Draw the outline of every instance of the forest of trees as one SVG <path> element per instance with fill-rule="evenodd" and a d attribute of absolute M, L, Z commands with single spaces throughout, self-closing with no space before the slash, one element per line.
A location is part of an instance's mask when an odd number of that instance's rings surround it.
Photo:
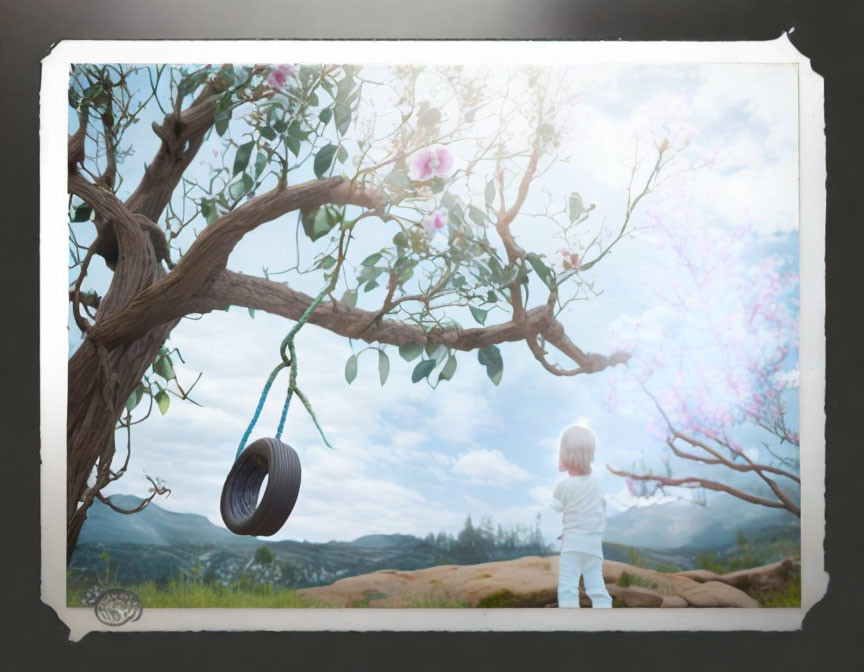
<path fill-rule="evenodd" d="M 529 555 L 545 555 L 553 552 L 552 545 L 545 543 L 540 530 L 540 515 L 538 514 L 533 525 L 529 527 L 518 525 L 505 530 L 500 523 L 496 527 L 490 515 L 483 516 L 478 525 L 474 524 L 470 515 L 466 519 L 462 530 L 456 535 L 440 532 L 436 535 L 430 532 L 423 540 L 428 544 L 435 546 L 461 564 L 468 564 L 507 559 Z"/>

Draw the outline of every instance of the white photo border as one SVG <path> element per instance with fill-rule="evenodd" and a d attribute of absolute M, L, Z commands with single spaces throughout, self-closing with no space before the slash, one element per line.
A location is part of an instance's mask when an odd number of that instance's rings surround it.
<path fill-rule="evenodd" d="M 760 42 L 439 41 L 405 40 L 317 40 L 61 41 L 43 61 L 40 106 L 40 356 L 42 600 L 58 614 L 75 642 L 91 631 L 194 631 L 217 630 L 308 631 L 681 631 L 800 630 L 807 611 L 824 597 L 829 579 L 824 567 L 825 507 L 825 230 L 826 182 L 823 81 L 785 35 L 773 41 Z M 632 609 L 620 610 L 486 609 L 145 609 L 140 619 L 117 628 L 101 624 L 93 610 L 66 606 L 66 432 L 68 351 L 67 202 L 68 76 L 73 63 L 127 63 L 286 62 L 304 63 L 341 62 L 353 63 L 492 64 L 546 63 L 661 64 L 683 63 L 788 64 L 798 67 L 800 320 L 799 381 L 800 426 L 802 607 L 798 608 L 746 609 Z"/>

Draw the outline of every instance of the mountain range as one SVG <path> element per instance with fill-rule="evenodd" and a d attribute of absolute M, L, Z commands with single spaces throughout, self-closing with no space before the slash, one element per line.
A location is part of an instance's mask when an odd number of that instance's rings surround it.
<path fill-rule="evenodd" d="M 275 541 L 235 535 L 198 514 L 170 512 L 153 503 L 137 514 L 123 515 L 96 501 L 90 510 L 69 567 L 72 573 L 91 578 L 105 575 L 110 562 L 110 575 L 122 583 L 163 582 L 178 575 L 227 584 L 240 580 L 296 587 L 325 585 L 344 577 L 367 573 L 382 569 L 411 570 L 445 564 L 466 564 L 456 548 L 405 534 L 372 534 L 354 540 L 319 543 L 289 540 Z M 705 508 L 677 502 L 628 510 L 609 519 L 604 542 L 605 558 L 632 563 L 637 556 L 642 567 L 695 568 L 698 553 L 707 549 L 721 549 L 733 545 L 740 530 L 752 539 L 765 538 L 797 539 L 798 523 L 755 506 Z M 487 560 L 500 560 L 538 554 L 538 550 L 517 546 L 510 548 L 493 548 Z M 124 508 L 134 508 L 141 500 L 129 495 L 114 495 L 111 503 Z M 266 567 L 255 559 L 255 553 L 264 546 L 271 552 Z M 546 552 L 555 553 L 557 548 L 551 544 Z"/>

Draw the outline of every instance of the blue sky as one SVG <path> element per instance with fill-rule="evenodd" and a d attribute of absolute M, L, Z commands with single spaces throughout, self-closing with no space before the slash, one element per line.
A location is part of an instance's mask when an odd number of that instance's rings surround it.
<path fill-rule="evenodd" d="M 530 525 L 538 512 L 548 539 L 557 536 L 559 519 L 547 505 L 557 479 L 556 439 L 563 427 L 576 422 L 590 424 L 599 438 L 595 468 L 613 512 L 635 504 L 620 479 L 606 472 L 605 463 L 626 466 L 641 456 L 656 456 L 659 442 L 646 433 L 645 397 L 633 395 L 614 410 L 605 403 L 610 382 L 604 373 L 559 379 L 544 372 L 524 344 L 502 344 L 505 367 L 501 385 L 493 387 L 472 352 L 460 356 L 456 378 L 435 390 L 409 381 L 412 367 L 390 349 L 391 373 L 386 386 L 380 387 L 374 351 L 361 355 L 357 380 L 347 386 L 342 371 L 351 350 L 348 342 L 310 324 L 298 335 L 299 379 L 336 451 L 325 448 L 301 404 L 291 407 L 284 438 L 301 454 L 304 482 L 293 514 L 277 537 L 314 540 L 349 539 L 369 533 L 458 531 L 467 515 L 491 515 L 496 523 Z M 715 157 L 711 164 L 680 177 L 690 196 L 691 220 L 732 237 L 733 226 L 750 222 L 761 236 L 753 255 L 781 254 L 797 265 L 797 108 L 795 68 L 784 66 L 731 65 L 599 66 L 581 68 L 582 100 L 571 112 L 575 129 L 572 149 L 580 159 L 547 173 L 541 186 L 562 197 L 576 190 L 598 207 L 592 218 L 614 227 L 622 215 L 634 138 L 644 138 L 653 122 L 691 138 L 688 155 Z M 182 321 L 172 334 L 168 347 L 179 347 L 187 364 L 174 367 L 183 384 L 204 372 L 193 396 L 203 407 L 173 401 L 165 417 L 156 414 L 134 429 L 129 474 L 106 492 L 146 493 L 145 473 L 163 478 L 173 493 L 158 504 L 172 510 L 201 513 L 220 526 L 218 507 L 222 484 L 266 377 L 278 360 L 278 345 L 291 324 L 281 318 L 234 308 Z M 585 350 L 610 353 L 618 335 L 609 328 L 625 316 L 649 312 L 657 300 L 650 286 L 669 284 L 681 273 L 657 247 L 645 209 L 636 216 L 637 234 L 625 240 L 591 273 L 601 294 L 590 301 L 577 302 L 560 317 L 573 341 Z M 263 265 L 275 270 L 293 264 L 296 215 L 289 215 L 260 227 L 240 243 L 229 260 L 230 269 L 259 275 Z M 126 164 L 130 187 L 158 144 L 147 122 L 130 131 L 135 153 Z M 512 228 L 518 239 L 551 256 L 560 245 L 529 217 L 519 217 Z M 275 431 L 286 381 L 278 379 L 253 436 L 271 435 Z M 203 171 L 218 144 L 215 137 L 203 147 L 191 170 Z M 372 251 L 393 234 L 384 227 L 358 242 Z M 316 294 L 320 277 L 290 277 L 292 287 Z M 542 207 L 541 189 L 534 190 L 524 212 Z M 108 273 L 95 264 L 92 287 L 104 283 Z M 360 307 L 373 308 L 374 297 L 361 297 Z M 78 343 L 75 327 L 70 330 L 71 347 Z M 126 439 L 118 433 L 118 451 Z"/>

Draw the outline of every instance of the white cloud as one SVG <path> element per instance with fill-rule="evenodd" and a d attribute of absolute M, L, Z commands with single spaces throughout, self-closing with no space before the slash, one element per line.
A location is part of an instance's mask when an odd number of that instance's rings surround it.
<path fill-rule="evenodd" d="M 453 473 L 466 477 L 472 482 L 497 487 L 507 487 L 514 482 L 530 478 L 531 474 L 524 469 L 508 460 L 500 450 L 494 450 L 480 449 L 461 454 L 453 466 Z"/>

